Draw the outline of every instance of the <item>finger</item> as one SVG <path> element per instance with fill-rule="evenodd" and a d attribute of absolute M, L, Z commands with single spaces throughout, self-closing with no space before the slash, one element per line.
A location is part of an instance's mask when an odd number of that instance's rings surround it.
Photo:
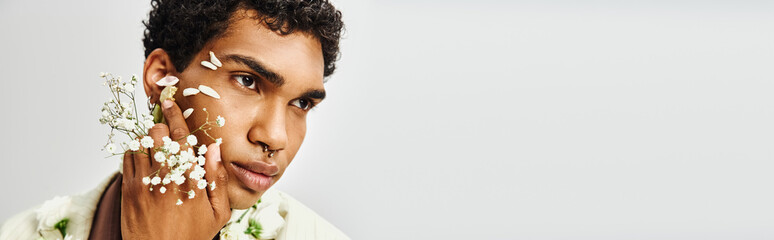
<path fill-rule="evenodd" d="M 164 124 L 159 123 L 154 125 L 148 132 L 148 135 L 152 138 L 154 143 L 153 145 L 153 149 L 150 150 L 151 162 L 150 160 L 151 169 L 157 169 L 160 167 L 161 163 L 158 162 L 155 157 L 155 153 L 156 153 L 155 149 L 163 146 L 163 137 L 169 136 L 169 128 Z"/>
<path fill-rule="evenodd" d="M 165 100 L 162 104 L 162 111 L 169 127 L 170 135 L 171 138 L 176 141 L 182 140 L 181 145 L 185 140 L 184 138 L 188 136 L 190 132 L 183 116 L 182 112 L 178 106 L 175 102 L 169 100 Z"/>
<path fill-rule="evenodd" d="M 134 177 L 134 164 L 133 159 L 131 154 L 127 152 L 124 153 L 123 162 L 123 175 L 125 179 Z"/>
<path fill-rule="evenodd" d="M 205 162 L 205 179 L 209 182 L 214 182 L 216 187 L 214 189 L 210 186 L 207 187 L 207 195 L 213 210 L 216 221 L 224 224 L 231 218 L 231 212 L 227 189 L 228 175 L 223 163 L 221 160 L 220 149 L 220 144 L 215 143 L 208 146 L 208 150 L 205 154 L 206 161 Z"/>
<path fill-rule="evenodd" d="M 149 175 L 150 173 L 150 165 L 149 161 L 150 161 L 149 157 L 146 154 L 139 151 L 129 151 L 125 154 L 129 154 L 133 158 L 134 166 L 134 173 L 135 177 L 144 177 Z"/>

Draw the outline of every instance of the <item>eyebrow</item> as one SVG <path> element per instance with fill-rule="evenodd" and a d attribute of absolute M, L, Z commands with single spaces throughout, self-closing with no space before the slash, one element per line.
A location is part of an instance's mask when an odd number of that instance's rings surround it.
<path fill-rule="evenodd" d="M 285 82 L 283 77 L 275 72 L 267 69 L 264 64 L 257 60 L 249 56 L 242 55 L 236 54 L 229 54 L 224 57 L 224 61 L 231 61 L 243 64 L 250 68 L 254 71 L 266 78 L 271 83 L 278 87 L 282 86 Z M 324 91 L 322 95 L 324 99 Z"/>
<path fill-rule="evenodd" d="M 302 98 L 317 99 L 315 100 L 322 101 L 326 96 L 326 92 L 323 90 L 313 89 L 315 90 L 310 90 L 301 95 Z"/>

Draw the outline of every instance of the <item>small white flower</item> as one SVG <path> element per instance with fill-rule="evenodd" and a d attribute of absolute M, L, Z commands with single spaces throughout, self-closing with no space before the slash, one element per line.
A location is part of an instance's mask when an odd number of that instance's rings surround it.
<path fill-rule="evenodd" d="M 198 181 L 197 186 L 199 189 L 203 189 L 207 187 L 207 183 L 206 180 L 202 179 Z"/>
<path fill-rule="evenodd" d="M 108 74 L 104 72 L 100 72 L 100 75 L 98 75 L 102 78 L 106 77 L 107 75 Z"/>
<path fill-rule="evenodd" d="M 217 143 L 215 144 L 221 144 L 222 142 L 222 138 L 217 138 L 215 142 Z"/>
<path fill-rule="evenodd" d="M 207 86 L 203 85 L 199 85 L 198 89 L 203 93 L 211 97 L 218 99 L 220 99 L 220 97 L 218 93 L 213 89 Z"/>
<path fill-rule="evenodd" d="M 156 85 L 164 87 L 167 86 L 172 86 L 176 84 L 179 80 L 178 78 L 174 76 L 169 75 L 164 77 L 163 78 L 156 82 Z"/>
<path fill-rule="evenodd" d="M 197 160 L 197 165 L 200 166 L 204 166 L 205 162 L 206 162 L 206 158 L 203 156 L 201 155 L 196 158 Z"/>
<path fill-rule="evenodd" d="M 135 88 L 134 85 L 126 83 L 125 85 L 124 83 L 123 89 L 124 87 L 124 91 L 131 93 L 134 92 Z"/>
<path fill-rule="evenodd" d="M 152 128 L 155 124 L 155 122 L 151 119 L 147 119 L 142 121 L 143 125 L 147 128 Z"/>
<path fill-rule="evenodd" d="M 216 66 L 210 62 L 208 61 L 203 61 L 202 60 L 201 65 L 212 70 L 217 70 L 217 66 Z"/>
<path fill-rule="evenodd" d="M 222 67 L 222 64 L 212 51 L 209 51 L 210 58 L 210 62 L 214 65 L 218 67 Z"/>
<path fill-rule="evenodd" d="M 195 196 L 195 192 L 192 190 L 191 189 L 188 193 L 188 197 L 189 199 L 193 199 Z"/>
<path fill-rule="evenodd" d="M 36 217 L 38 221 L 38 230 L 45 230 L 52 229 L 54 225 L 63 219 L 68 217 L 68 211 L 72 202 L 71 197 L 67 196 L 64 197 L 58 196 L 54 198 L 43 203 L 40 208 L 36 209 Z"/>
<path fill-rule="evenodd" d="M 183 96 L 190 96 L 198 94 L 200 91 L 199 89 L 193 88 L 187 88 L 183 90 Z"/>
<path fill-rule="evenodd" d="M 183 203 L 181 199 L 178 199 L 176 203 L 176 205 L 182 205 Z"/>
<path fill-rule="evenodd" d="M 190 146 L 194 146 L 198 143 L 197 139 L 195 135 L 189 135 L 186 140 L 187 140 L 187 142 Z"/>
<path fill-rule="evenodd" d="M 175 154 L 179 152 L 180 150 L 180 146 L 178 142 L 170 142 L 168 146 L 167 145 L 167 149 L 171 154 Z"/>
<path fill-rule="evenodd" d="M 154 154 L 154 158 L 157 162 L 162 163 L 166 161 L 166 157 L 163 152 L 157 152 Z"/>
<path fill-rule="evenodd" d="M 166 192 L 166 188 L 163 186 L 159 189 L 160 193 L 164 194 Z"/>
<path fill-rule="evenodd" d="M 172 180 L 178 185 L 182 185 L 185 181 L 185 177 L 184 177 L 181 175 L 178 176 L 175 176 L 177 177 Z"/>
<path fill-rule="evenodd" d="M 146 185 L 150 184 L 151 180 L 150 181 L 150 177 L 147 176 L 142 178 L 142 182 L 145 186 Z"/>
<path fill-rule="evenodd" d="M 186 119 L 193 113 L 194 109 L 193 108 L 190 108 L 186 109 L 183 113 L 184 118 Z"/>
<path fill-rule="evenodd" d="M 145 137 L 141 138 L 140 142 L 143 148 L 152 148 L 154 143 L 153 139 L 149 136 L 143 136 Z"/>
<path fill-rule="evenodd" d="M 225 124 L 226 119 L 221 116 L 218 116 L 216 119 L 216 123 L 219 127 L 223 127 Z"/>
<path fill-rule="evenodd" d="M 207 152 L 207 148 L 206 145 L 204 145 L 204 144 L 200 146 L 198 150 L 198 155 L 203 155 Z"/>
<path fill-rule="evenodd" d="M 106 145 L 105 147 L 105 151 L 111 154 L 115 153 L 116 146 L 115 145 L 111 143 L 111 144 Z"/>
<path fill-rule="evenodd" d="M 133 140 L 128 143 L 128 145 L 130 150 L 134 151 L 138 151 L 140 146 L 140 142 L 136 140 Z"/>
<path fill-rule="evenodd" d="M 212 181 L 210 184 L 210 190 L 212 191 L 216 188 L 216 184 L 215 181 Z"/>
<path fill-rule="evenodd" d="M 157 176 L 153 177 L 151 180 L 151 184 L 154 185 L 159 185 L 157 184 L 161 183 L 161 178 Z"/>
<path fill-rule="evenodd" d="M 172 142 L 171 138 L 167 137 L 169 136 L 165 136 L 163 137 L 162 138 L 163 144 L 166 145 L 167 145 Z"/>

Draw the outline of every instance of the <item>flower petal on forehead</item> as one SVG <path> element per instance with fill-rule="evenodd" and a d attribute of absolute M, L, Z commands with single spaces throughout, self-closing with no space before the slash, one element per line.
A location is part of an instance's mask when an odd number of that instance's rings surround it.
<path fill-rule="evenodd" d="M 162 86 L 172 86 L 179 82 L 179 80 L 178 78 L 174 76 L 169 75 L 164 77 L 155 83 L 157 84 L 155 85 Z"/>
<path fill-rule="evenodd" d="M 200 91 L 199 89 L 193 88 L 187 88 L 183 90 L 183 96 L 190 96 L 198 94 Z"/>
<path fill-rule="evenodd" d="M 213 64 L 218 67 L 222 67 L 222 64 L 212 51 L 209 52 L 210 58 L 210 62 Z"/>
<path fill-rule="evenodd" d="M 217 99 L 220 99 L 220 97 L 218 93 L 213 89 L 207 86 L 203 85 L 199 85 L 199 87 L 198 87 L 201 92 L 207 95 Z"/>
<path fill-rule="evenodd" d="M 186 109 L 183 113 L 184 118 L 186 119 L 193 113 L 194 109 L 193 108 L 190 108 Z"/>
<path fill-rule="evenodd" d="M 217 66 L 216 66 L 212 63 L 208 61 L 203 61 L 202 60 L 201 65 L 208 68 L 212 70 L 217 70 Z"/>

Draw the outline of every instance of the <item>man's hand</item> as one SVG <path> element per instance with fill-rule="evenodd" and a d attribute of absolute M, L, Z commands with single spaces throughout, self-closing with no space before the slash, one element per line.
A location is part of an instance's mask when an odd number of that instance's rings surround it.
<path fill-rule="evenodd" d="M 231 213 L 227 190 L 227 180 L 228 176 L 221 160 L 219 144 L 210 144 L 205 155 L 205 179 L 215 182 L 216 187 L 213 191 L 209 186 L 204 189 L 196 188 L 196 182 L 190 179 L 178 187 L 180 191 L 176 192 L 173 187 L 175 183 L 166 184 L 170 190 L 163 194 L 159 192 L 160 185 L 156 185 L 153 192 L 149 191 L 150 185 L 142 184 L 142 178 L 148 176 L 161 167 L 159 163 L 142 153 L 128 152 L 124 154 L 121 211 L 121 231 L 124 239 L 212 239 L 230 219 Z M 187 125 L 180 109 L 174 102 L 168 100 L 162 103 L 162 110 L 168 125 L 162 124 L 157 124 L 149 130 L 149 135 L 154 139 L 154 148 L 163 145 L 162 137 L 167 136 L 174 140 L 182 139 L 179 144 L 183 145 L 189 132 Z M 194 190 L 196 197 L 189 200 L 186 193 L 190 190 Z M 160 177 L 165 175 L 169 172 L 164 166 L 160 173 Z M 183 205 L 175 205 L 178 199 L 183 199 Z M 190 170 L 184 176 L 188 177 Z M 150 152 L 150 157 L 155 153 Z"/>

